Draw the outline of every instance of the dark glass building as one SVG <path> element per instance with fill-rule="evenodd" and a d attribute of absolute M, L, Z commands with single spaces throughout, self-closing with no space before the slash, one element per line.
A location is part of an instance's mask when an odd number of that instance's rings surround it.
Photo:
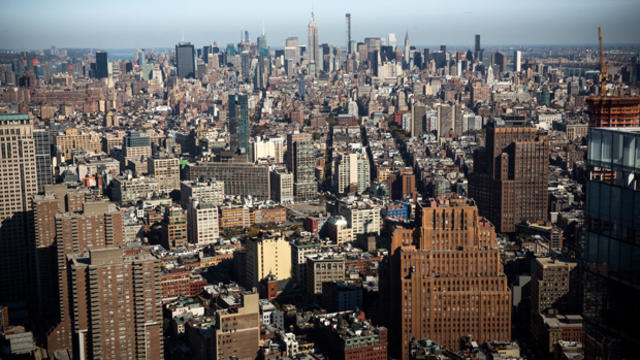
<path fill-rule="evenodd" d="M 583 256 L 584 286 L 583 311 L 585 322 L 585 359 L 629 359 L 636 358 L 640 340 L 640 329 L 638 325 L 640 318 L 640 267 L 640 187 L 638 180 L 640 173 L 640 128 L 589 128 L 587 164 L 591 173 L 586 187 L 586 229 L 585 248 Z"/>
<path fill-rule="evenodd" d="M 181 42 L 176 45 L 176 62 L 177 74 L 179 78 L 195 78 L 195 54 L 194 47 L 191 43 L 185 42 Z"/>
<path fill-rule="evenodd" d="M 231 137 L 231 150 L 234 152 L 240 152 L 245 153 L 248 151 L 249 141 L 249 124 L 248 103 L 248 99 L 247 95 L 237 94 L 229 94 L 229 130 Z"/>
<path fill-rule="evenodd" d="M 107 53 L 103 51 L 97 51 L 96 54 L 96 60 L 95 77 L 98 78 L 104 78 L 108 77 L 108 68 Z"/>

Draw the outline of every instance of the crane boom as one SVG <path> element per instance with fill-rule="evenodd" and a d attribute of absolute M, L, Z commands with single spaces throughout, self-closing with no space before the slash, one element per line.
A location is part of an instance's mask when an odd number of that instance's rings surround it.
<path fill-rule="evenodd" d="M 606 89 L 607 73 L 604 55 L 604 50 L 602 32 L 600 25 L 598 28 L 599 45 L 600 53 L 600 83 L 601 87 L 600 94 L 602 97 L 606 96 Z"/>

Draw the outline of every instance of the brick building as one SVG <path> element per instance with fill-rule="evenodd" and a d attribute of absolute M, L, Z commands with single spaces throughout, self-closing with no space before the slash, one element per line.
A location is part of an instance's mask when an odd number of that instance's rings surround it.
<path fill-rule="evenodd" d="M 534 222 L 547 220 L 548 214 L 549 146 L 546 134 L 539 132 L 535 127 L 527 125 L 523 119 L 509 120 L 495 119 L 486 127 L 486 146 L 474 154 L 474 171 L 469 177 L 469 195 L 476 201 L 481 215 L 487 217 L 495 226 L 497 232 L 508 233 L 515 231 L 515 224 L 525 220 Z"/>
<path fill-rule="evenodd" d="M 383 304 L 388 304 L 391 341 L 398 354 L 391 354 L 408 360 L 411 338 L 428 338 L 447 348 L 457 348 L 460 343 L 460 337 L 468 335 L 480 343 L 491 340 L 508 341 L 511 335 L 511 294 L 507 287 L 507 280 L 502 268 L 494 227 L 485 219 L 478 216 L 478 210 L 473 201 L 463 198 L 446 197 L 437 200 L 433 199 L 418 203 L 415 228 L 398 227 L 393 231 L 391 247 L 387 283 L 381 283 L 381 291 L 384 295 Z"/>

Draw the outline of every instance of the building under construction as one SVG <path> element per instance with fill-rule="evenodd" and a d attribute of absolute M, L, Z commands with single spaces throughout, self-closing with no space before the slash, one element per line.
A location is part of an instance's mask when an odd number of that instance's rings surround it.
<path fill-rule="evenodd" d="M 587 98 L 589 121 L 589 127 L 636 127 L 640 126 L 640 97 L 621 97 L 595 96 Z"/>
<path fill-rule="evenodd" d="M 587 99 L 589 120 L 589 127 L 636 127 L 640 126 L 640 97 L 611 97 L 607 96 L 607 92 L 608 62 L 605 60 L 603 40 L 601 27 L 598 27 L 599 46 L 600 54 L 600 96 L 588 97 Z"/>

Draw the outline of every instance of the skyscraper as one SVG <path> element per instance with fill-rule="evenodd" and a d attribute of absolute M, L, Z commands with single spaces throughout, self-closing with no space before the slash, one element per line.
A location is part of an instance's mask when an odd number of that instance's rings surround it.
<path fill-rule="evenodd" d="M 494 55 L 494 63 L 498 68 L 498 72 L 502 73 L 506 72 L 506 59 L 505 55 L 501 52 L 496 52 Z"/>
<path fill-rule="evenodd" d="M 248 102 L 248 96 L 243 94 L 230 94 L 228 103 L 229 109 L 228 115 L 229 119 L 230 147 L 233 152 L 247 153 L 249 146 L 249 125 Z"/>
<path fill-rule="evenodd" d="M 321 57 L 319 45 L 319 36 L 318 25 L 315 19 L 314 13 L 312 11 L 311 16 L 311 20 L 308 26 L 308 35 L 307 54 L 307 58 L 309 62 L 315 64 L 315 69 L 316 75 L 321 65 Z"/>
<path fill-rule="evenodd" d="M 408 31 L 407 31 L 405 35 L 404 44 L 404 59 L 405 65 L 408 69 L 410 62 L 410 47 Z"/>
<path fill-rule="evenodd" d="M 195 52 L 194 47 L 191 43 L 187 42 L 181 42 L 176 45 L 176 60 L 177 76 L 180 78 L 195 78 Z"/>
<path fill-rule="evenodd" d="M 387 45 L 390 46 L 394 52 L 397 45 L 397 38 L 395 33 L 388 33 L 387 38 Z"/>
<path fill-rule="evenodd" d="M 295 66 L 299 61 L 299 57 L 298 53 L 299 53 L 298 47 L 299 45 L 297 37 L 288 37 L 285 41 L 285 45 L 284 52 L 285 62 L 292 61 Z"/>
<path fill-rule="evenodd" d="M 636 128 L 615 129 L 607 128 L 589 128 L 587 166 L 591 172 L 586 188 L 585 222 L 586 226 L 585 247 L 583 257 L 584 286 L 583 313 L 585 324 L 585 359 L 635 359 L 640 342 L 640 332 L 638 325 L 640 318 L 640 244 L 640 192 L 638 188 L 640 141 L 640 131 Z"/>
<path fill-rule="evenodd" d="M 313 145 L 310 134 L 304 133 L 302 134 L 288 134 L 287 139 L 287 161 L 289 169 L 293 174 L 294 180 L 294 197 L 295 201 L 305 201 L 317 198 L 317 185 L 315 177 L 315 159 Z"/>
<path fill-rule="evenodd" d="M 460 337 L 469 335 L 480 344 L 490 340 L 509 341 L 511 332 L 511 294 L 507 286 L 507 280 L 500 262 L 500 251 L 496 242 L 495 230 L 491 223 L 478 215 L 478 210 L 472 200 L 450 196 L 418 202 L 416 212 L 416 229 L 397 227 L 392 234 L 391 247 L 387 281 L 382 286 L 385 297 L 389 303 L 392 341 L 399 357 L 409 360 L 409 345 L 412 339 L 430 339 L 447 348 L 459 348 Z"/>
<path fill-rule="evenodd" d="M 134 256 L 125 256 L 122 248 L 91 249 L 88 253 L 73 253 L 68 256 L 69 282 L 68 295 L 73 301 L 73 305 L 69 308 L 74 330 L 76 349 L 75 354 L 78 359 L 88 358 L 99 359 L 115 358 L 164 360 L 162 318 L 162 289 L 160 281 L 161 263 L 149 253 L 141 250 Z"/>
<path fill-rule="evenodd" d="M 107 53 L 103 51 L 97 51 L 96 54 L 96 70 L 95 77 L 101 79 L 101 78 L 105 78 L 109 76 L 108 72 L 108 68 Z"/>
<path fill-rule="evenodd" d="M 516 51 L 514 51 L 514 58 L 513 63 L 515 73 L 516 72 L 520 72 L 521 70 L 522 52 L 518 50 Z"/>
<path fill-rule="evenodd" d="M 352 53 L 351 44 L 351 14 L 347 12 L 345 16 L 346 20 L 346 44 L 347 54 L 351 54 Z"/>
<path fill-rule="evenodd" d="M 31 268 L 30 264 L 33 248 L 31 220 L 32 200 L 38 189 L 37 180 L 36 153 L 32 122 L 27 114 L 0 114 L 0 181 L 0 213 L 0 302 L 11 301 L 24 301 L 28 299 L 30 280 Z"/>
<path fill-rule="evenodd" d="M 523 117 L 512 119 L 493 119 L 486 128 L 486 146 L 474 154 L 474 171 L 469 178 L 469 195 L 477 202 L 480 214 L 488 218 L 495 226 L 497 231 L 502 233 L 515 232 L 515 224 L 525 220 L 533 222 L 547 219 L 548 211 L 549 145 L 546 134 L 540 132 L 534 127 L 526 123 Z"/>
<path fill-rule="evenodd" d="M 81 205 L 82 212 L 67 206 L 67 212 L 59 212 L 55 214 L 55 245 L 57 249 L 57 269 L 59 302 L 58 323 L 47 335 L 47 345 L 49 353 L 54 353 L 59 350 L 67 350 L 75 354 L 80 358 L 81 349 L 77 346 L 82 343 L 86 350 L 86 337 L 101 334 L 98 328 L 91 329 L 91 334 L 87 334 L 87 322 L 90 315 L 88 310 L 76 306 L 89 306 L 84 302 L 86 294 L 69 283 L 69 279 L 76 277 L 68 260 L 68 256 L 86 251 L 118 246 L 123 243 L 123 234 L 122 215 L 118 212 L 113 204 L 105 201 L 96 202 L 87 202 Z M 38 212 L 37 224 L 50 224 L 50 220 L 39 218 L 43 216 L 51 216 L 52 210 L 44 212 Z M 51 241 L 50 236 L 39 240 L 39 245 L 46 245 L 46 241 Z M 77 321 L 83 319 L 82 323 Z"/>

